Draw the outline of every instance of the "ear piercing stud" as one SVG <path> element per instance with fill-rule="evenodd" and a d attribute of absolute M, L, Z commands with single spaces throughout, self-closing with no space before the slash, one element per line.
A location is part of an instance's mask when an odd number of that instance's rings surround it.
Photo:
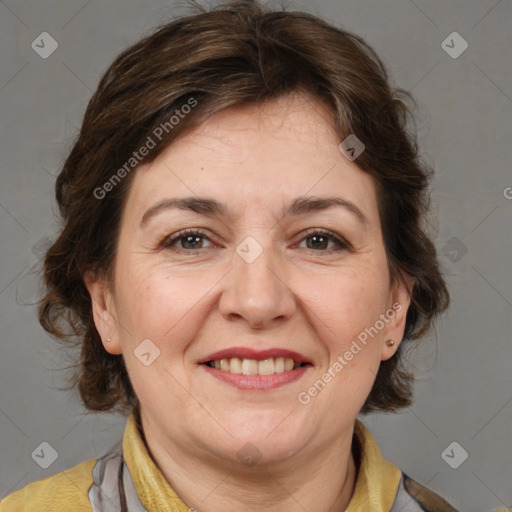
<path fill-rule="evenodd" d="M 394 342 L 395 344 L 394 340 L 390 339 L 386 341 L 386 345 L 389 347 L 390 347 L 394 346 Z"/>

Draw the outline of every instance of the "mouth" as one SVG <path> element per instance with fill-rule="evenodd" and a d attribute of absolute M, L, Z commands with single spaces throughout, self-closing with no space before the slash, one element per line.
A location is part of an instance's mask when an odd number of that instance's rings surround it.
<path fill-rule="evenodd" d="M 304 366 L 312 365 L 309 363 L 296 361 L 291 358 L 278 357 L 265 359 L 261 360 L 235 357 L 231 358 L 225 358 L 208 361 L 205 364 L 210 367 L 224 372 L 228 372 L 233 374 L 256 375 L 272 375 L 276 373 L 281 373 L 296 370 Z"/>
<path fill-rule="evenodd" d="M 242 347 L 237 347 L 218 351 L 197 362 L 202 366 L 214 377 L 224 382 L 232 385 L 240 389 L 271 389 L 300 379 L 313 364 L 304 356 L 296 352 L 284 349 L 269 349 L 261 351 Z"/>

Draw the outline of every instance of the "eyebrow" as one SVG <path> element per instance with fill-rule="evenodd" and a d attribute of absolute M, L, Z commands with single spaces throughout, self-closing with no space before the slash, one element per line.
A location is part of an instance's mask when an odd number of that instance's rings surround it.
<path fill-rule="evenodd" d="M 178 209 L 192 211 L 207 216 L 212 217 L 216 216 L 223 217 L 228 217 L 228 209 L 226 205 L 213 199 L 202 197 L 183 197 L 179 198 L 165 199 L 148 208 L 143 215 L 141 222 L 141 228 L 153 217 L 164 210 L 173 209 Z M 339 207 L 343 208 L 352 214 L 363 224 L 368 225 L 369 221 L 359 208 L 353 203 L 340 197 L 332 196 L 326 197 L 302 196 L 295 199 L 283 209 L 282 213 L 283 217 L 290 216 L 302 216 L 313 212 L 325 210 L 334 207 Z"/>

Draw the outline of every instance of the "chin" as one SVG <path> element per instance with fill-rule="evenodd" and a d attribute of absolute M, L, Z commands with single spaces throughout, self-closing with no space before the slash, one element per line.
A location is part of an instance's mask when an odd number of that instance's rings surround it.
<path fill-rule="evenodd" d="M 234 436 L 229 440 L 231 448 L 233 443 L 237 444 L 237 455 L 243 456 L 244 446 L 250 457 L 252 448 L 255 456 L 260 456 L 261 462 L 281 460 L 297 452 L 307 441 L 307 427 L 306 422 L 298 422 L 297 416 L 289 411 L 284 410 L 272 411 L 247 411 L 225 420 L 226 429 Z M 238 453 L 240 449 L 243 453 Z"/>
<path fill-rule="evenodd" d="M 231 460 L 233 464 L 239 468 L 246 468 L 251 472 L 257 472 L 263 469 L 270 469 L 277 470 L 279 463 L 286 463 L 287 459 L 295 455 L 301 448 L 299 440 L 285 439 L 281 438 L 271 442 L 262 435 L 262 438 L 253 440 L 235 441 L 235 451 L 232 441 L 229 446 L 224 446 L 225 450 L 220 450 L 218 455 L 224 460 Z"/>

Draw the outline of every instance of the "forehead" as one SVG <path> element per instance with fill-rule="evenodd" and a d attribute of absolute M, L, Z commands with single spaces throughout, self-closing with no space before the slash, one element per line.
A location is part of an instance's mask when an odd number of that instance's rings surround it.
<path fill-rule="evenodd" d="M 161 200 L 185 195 L 214 196 L 237 211 L 258 210 L 265 208 L 280 210 L 284 204 L 297 197 L 308 195 L 318 196 L 339 194 L 358 205 L 368 218 L 378 217 L 373 179 L 342 155 L 338 148 L 340 141 L 334 129 L 333 114 L 328 107 L 308 96 L 295 94 L 257 105 L 242 105 L 226 109 L 213 115 L 192 131 L 176 140 L 151 163 L 140 166 L 136 172 L 127 201 L 143 209 Z"/>

